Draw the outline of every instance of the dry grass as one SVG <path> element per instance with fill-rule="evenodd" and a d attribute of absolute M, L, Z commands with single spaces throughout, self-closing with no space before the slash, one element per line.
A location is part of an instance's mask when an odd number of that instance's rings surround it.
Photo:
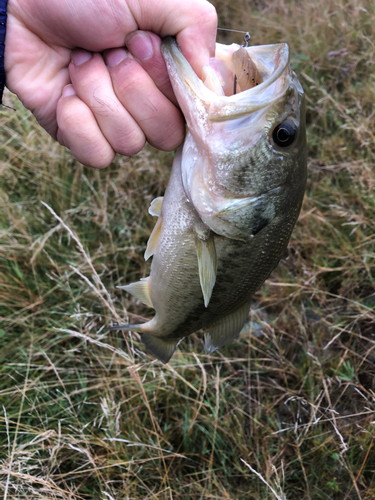
<path fill-rule="evenodd" d="M 284 259 L 254 298 L 249 322 L 240 339 L 210 356 L 203 354 L 203 341 L 197 334 L 184 341 L 166 367 L 148 355 L 136 335 L 109 333 L 105 328 L 114 318 L 149 317 L 152 312 L 115 287 L 148 275 L 142 254 L 154 220 L 146 213 L 149 202 L 164 192 L 173 158 L 149 148 L 133 159 L 119 158 L 104 172 L 84 168 L 38 128 L 30 114 L 8 95 L 18 112 L 2 110 L 0 221 L 0 427 L 1 431 L 0 488 L 4 499 L 210 499 L 301 499 L 367 500 L 375 497 L 375 199 L 374 195 L 375 111 L 375 7 L 372 1 L 255 1 L 216 1 L 221 26 L 251 31 L 253 44 L 283 41 L 290 43 L 293 65 L 306 91 L 308 103 L 309 178 L 303 210 Z M 239 34 L 220 33 L 225 42 L 242 40 Z"/>

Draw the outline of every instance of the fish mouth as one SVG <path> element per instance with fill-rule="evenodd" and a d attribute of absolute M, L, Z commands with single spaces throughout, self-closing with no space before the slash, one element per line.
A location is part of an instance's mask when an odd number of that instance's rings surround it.
<path fill-rule="evenodd" d="M 233 54 L 241 48 L 236 43 L 228 46 L 217 43 L 215 58 L 210 61 L 210 65 L 203 68 L 203 74 L 213 78 L 206 78 L 205 83 L 199 79 L 181 52 L 177 43 L 173 37 L 167 37 L 162 44 L 162 51 L 176 96 L 189 125 L 189 119 L 192 107 L 199 111 L 202 119 L 205 112 L 207 122 L 219 122 L 237 119 L 250 114 L 271 105 L 280 99 L 291 85 L 293 77 L 289 62 L 289 49 L 287 43 L 248 47 L 244 49 L 261 76 L 262 80 L 260 84 L 234 94 L 234 82 L 236 71 Z M 207 86 L 206 83 L 210 81 L 215 83 Z"/>

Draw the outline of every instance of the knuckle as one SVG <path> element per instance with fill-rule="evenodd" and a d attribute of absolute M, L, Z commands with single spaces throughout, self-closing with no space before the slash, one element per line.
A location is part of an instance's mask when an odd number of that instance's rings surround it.
<path fill-rule="evenodd" d="M 184 130 L 181 128 L 176 129 L 176 127 L 171 127 L 170 130 L 166 129 L 166 135 L 161 136 L 158 140 L 149 143 L 154 146 L 163 151 L 172 151 L 178 147 L 182 142 L 184 138 Z"/>
<path fill-rule="evenodd" d="M 161 120 L 155 123 L 152 132 L 154 133 L 149 139 L 150 144 L 155 147 L 164 151 L 171 151 L 177 148 L 182 142 L 185 136 L 185 124 L 181 114 L 176 108 L 172 109 L 170 107 L 166 110 L 167 112 L 159 119 Z"/>
<path fill-rule="evenodd" d="M 98 156 L 94 158 L 90 158 L 87 162 L 80 161 L 82 163 L 90 167 L 98 169 L 102 169 L 107 167 L 111 164 L 115 157 L 115 153 L 109 154 L 105 152 L 104 152 L 103 156 L 98 155 Z"/>
<path fill-rule="evenodd" d="M 77 124 L 81 121 L 77 119 L 84 113 L 84 107 L 82 106 L 80 101 L 74 100 L 77 102 L 71 102 L 64 101 L 60 103 L 58 111 L 58 116 L 59 128 L 63 133 L 69 131 L 75 131 L 77 128 Z"/>
<path fill-rule="evenodd" d="M 143 133 L 136 132 L 132 132 L 121 138 L 118 145 L 115 149 L 116 152 L 125 156 L 132 156 L 140 152 L 143 148 L 146 142 L 146 139 Z"/>
<path fill-rule="evenodd" d="M 104 141 L 99 141 L 100 143 L 93 144 L 92 142 L 87 142 L 85 146 L 79 145 L 81 146 L 74 145 L 71 150 L 76 159 L 85 165 L 93 168 L 100 169 L 106 168 L 115 158 L 115 153 L 109 145 Z"/>
<path fill-rule="evenodd" d="M 57 138 L 60 143 L 70 149 L 75 158 L 80 162 L 85 165 L 96 168 L 103 168 L 109 165 L 115 157 L 115 153 L 101 133 L 90 111 L 84 103 L 77 98 L 73 99 L 67 100 L 61 99 L 58 106 L 57 115 L 58 129 Z"/>
<path fill-rule="evenodd" d="M 200 6 L 199 11 L 201 23 L 203 24 L 207 24 L 212 26 L 216 26 L 218 21 L 217 12 L 215 8 L 212 4 L 205 0 L 200 4 Z"/>
<path fill-rule="evenodd" d="M 132 94 L 140 88 L 141 80 L 139 70 L 135 65 L 128 65 L 126 73 L 126 78 L 119 78 L 116 82 L 116 91 L 120 96 Z"/>
<path fill-rule="evenodd" d="M 120 108 L 119 104 L 117 100 L 108 96 L 103 95 L 98 88 L 96 91 L 94 90 L 92 97 L 90 100 L 90 107 L 95 114 L 96 115 L 106 117 L 118 113 Z"/>

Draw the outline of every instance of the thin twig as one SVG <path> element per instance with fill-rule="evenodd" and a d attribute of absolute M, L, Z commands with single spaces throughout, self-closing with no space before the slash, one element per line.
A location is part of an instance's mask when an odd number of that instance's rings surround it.
<path fill-rule="evenodd" d="M 100 287 L 100 293 L 106 296 L 107 301 L 103 299 L 106 305 L 110 310 L 113 315 L 115 316 L 117 321 L 121 321 L 121 319 L 116 312 L 115 308 L 113 304 L 112 299 L 109 293 L 102 282 L 97 272 L 83 246 L 76 234 L 70 229 L 67 225 L 54 211 L 49 205 L 42 201 L 41 203 L 47 208 L 50 212 L 60 223 L 66 230 L 76 243 L 80 251 L 84 257 L 92 272 L 95 278 L 95 280 Z M 87 282 L 89 281 L 86 277 L 85 280 Z M 89 287 L 93 288 L 92 283 Z"/>
<path fill-rule="evenodd" d="M 285 500 L 285 497 L 280 497 L 276 492 L 270 485 L 263 477 L 260 473 L 253 469 L 246 461 L 241 458 L 239 459 L 255 474 L 260 478 L 263 483 L 267 485 L 275 496 L 277 500 Z"/>

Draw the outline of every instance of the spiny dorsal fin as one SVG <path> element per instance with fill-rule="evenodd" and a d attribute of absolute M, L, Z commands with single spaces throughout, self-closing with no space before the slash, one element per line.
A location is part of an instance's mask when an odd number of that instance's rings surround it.
<path fill-rule="evenodd" d="M 131 294 L 149 307 L 153 307 L 150 295 L 149 288 L 149 277 L 141 279 L 141 281 L 132 283 L 128 285 L 116 287 L 126 291 Z"/>
<path fill-rule="evenodd" d="M 153 356 L 154 356 L 164 363 L 168 362 L 172 356 L 175 350 L 177 342 L 175 341 L 168 342 L 159 337 L 148 333 L 144 333 L 141 337 L 141 339 L 144 343 Z"/>
<path fill-rule="evenodd" d="M 209 307 L 208 306 L 216 280 L 216 273 L 217 265 L 216 252 L 213 233 L 211 231 L 205 240 L 203 235 L 197 234 L 195 239 L 196 243 L 196 248 L 198 263 L 200 283 L 203 295 L 205 307 Z"/>
<path fill-rule="evenodd" d="M 154 255 L 157 245 L 159 241 L 161 231 L 162 217 L 159 217 L 155 226 L 149 238 L 144 256 L 144 257 L 146 261 L 153 255 Z"/>
<path fill-rule="evenodd" d="M 207 354 L 210 354 L 233 340 L 238 336 L 244 325 L 248 316 L 250 308 L 250 303 L 247 303 L 229 315 L 214 323 L 207 327 L 207 331 L 205 334 L 205 347 Z"/>
<path fill-rule="evenodd" d="M 163 198 L 164 197 L 156 197 L 151 203 L 148 211 L 149 211 L 150 214 L 154 216 L 160 216 L 162 206 Z"/>

